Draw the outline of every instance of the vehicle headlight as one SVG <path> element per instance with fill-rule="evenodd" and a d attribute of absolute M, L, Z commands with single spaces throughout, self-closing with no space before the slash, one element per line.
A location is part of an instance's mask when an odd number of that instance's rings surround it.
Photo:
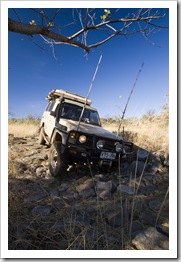
<path fill-rule="evenodd" d="M 119 143 L 117 143 L 115 147 L 116 151 L 116 152 L 121 153 L 123 150 L 123 148 L 121 144 Z"/>
<path fill-rule="evenodd" d="M 79 142 L 81 143 L 85 143 L 87 139 L 85 135 L 80 135 L 79 138 Z"/>
<path fill-rule="evenodd" d="M 101 140 L 99 140 L 96 145 L 97 145 L 98 150 L 99 149 L 102 149 L 104 146 L 104 142 Z"/>
<path fill-rule="evenodd" d="M 74 131 L 70 132 L 70 136 L 69 134 L 70 138 L 75 139 L 76 135 L 76 132 L 75 133 Z"/>

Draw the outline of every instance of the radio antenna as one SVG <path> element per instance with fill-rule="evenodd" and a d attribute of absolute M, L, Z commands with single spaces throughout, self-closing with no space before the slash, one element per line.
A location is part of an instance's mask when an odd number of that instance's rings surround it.
<path fill-rule="evenodd" d="M 90 85 L 86 99 L 82 110 L 81 114 L 79 118 L 79 121 L 77 126 L 77 130 L 78 130 L 80 123 L 82 117 L 87 103 L 88 98 L 89 100 L 90 92 L 91 92 L 94 81 L 97 74 L 97 72 L 99 68 L 102 58 L 102 54 L 101 53 L 96 69 Z"/>
<path fill-rule="evenodd" d="M 117 138 L 122 124 L 122 122 L 124 118 L 126 111 L 127 108 L 131 97 L 137 82 L 141 72 L 142 72 L 143 66 L 144 66 L 144 62 L 143 62 L 139 70 L 135 81 L 132 88 L 129 96 L 127 102 L 123 111 L 122 118 L 121 116 L 119 127 L 118 125 L 117 136 L 116 136 Z"/>

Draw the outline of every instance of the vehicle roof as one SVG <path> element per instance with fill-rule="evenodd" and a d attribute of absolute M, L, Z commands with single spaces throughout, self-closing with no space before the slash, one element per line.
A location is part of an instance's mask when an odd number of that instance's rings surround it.
<path fill-rule="evenodd" d="M 83 96 L 67 91 L 60 89 L 61 90 L 55 89 L 51 91 L 46 98 L 46 99 L 50 101 L 54 99 L 55 100 L 57 98 L 63 99 L 64 98 L 70 99 L 74 101 L 75 101 L 89 105 L 91 105 L 92 101 L 89 99 Z"/>
<path fill-rule="evenodd" d="M 77 105 L 82 107 L 86 104 L 76 101 L 74 101 L 70 99 L 64 99 L 63 101 L 68 103 Z M 94 111 L 98 111 L 96 109 L 88 105 L 86 105 L 85 108 L 90 109 Z"/>

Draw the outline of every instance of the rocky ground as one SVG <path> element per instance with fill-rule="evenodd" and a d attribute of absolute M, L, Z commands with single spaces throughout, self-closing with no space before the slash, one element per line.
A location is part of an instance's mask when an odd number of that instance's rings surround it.
<path fill-rule="evenodd" d="M 75 166 L 70 167 L 66 174 L 59 178 L 54 178 L 50 176 L 48 169 L 48 157 L 49 147 L 38 145 L 38 136 L 25 138 L 19 138 L 9 135 L 9 249 L 20 250 L 41 250 L 50 249 L 54 250 L 75 249 L 97 250 L 134 249 L 148 250 L 157 249 L 169 249 L 169 205 L 168 186 L 169 182 L 168 167 L 168 156 L 162 151 L 152 152 L 147 160 L 140 152 L 138 161 L 135 159 L 130 163 L 126 161 L 122 163 L 120 173 L 115 170 L 104 172 L 100 172 L 98 168 Z"/>

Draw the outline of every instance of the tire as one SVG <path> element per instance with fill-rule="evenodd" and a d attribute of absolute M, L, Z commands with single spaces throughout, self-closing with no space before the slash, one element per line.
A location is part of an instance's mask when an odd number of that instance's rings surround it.
<path fill-rule="evenodd" d="M 40 146 L 41 145 L 45 145 L 46 143 L 46 142 L 44 138 L 44 129 L 42 126 L 40 130 L 39 141 Z"/>
<path fill-rule="evenodd" d="M 53 177 L 56 177 L 60 175 L 64 175 L 65 174 L 68 167 L 68 161 L 67 157 L 66 157 L 62 154 L 61 153 L 61 143 L 53 143 L 50 148 L 49 159 L 49 168 L 50 172 Z"/>

